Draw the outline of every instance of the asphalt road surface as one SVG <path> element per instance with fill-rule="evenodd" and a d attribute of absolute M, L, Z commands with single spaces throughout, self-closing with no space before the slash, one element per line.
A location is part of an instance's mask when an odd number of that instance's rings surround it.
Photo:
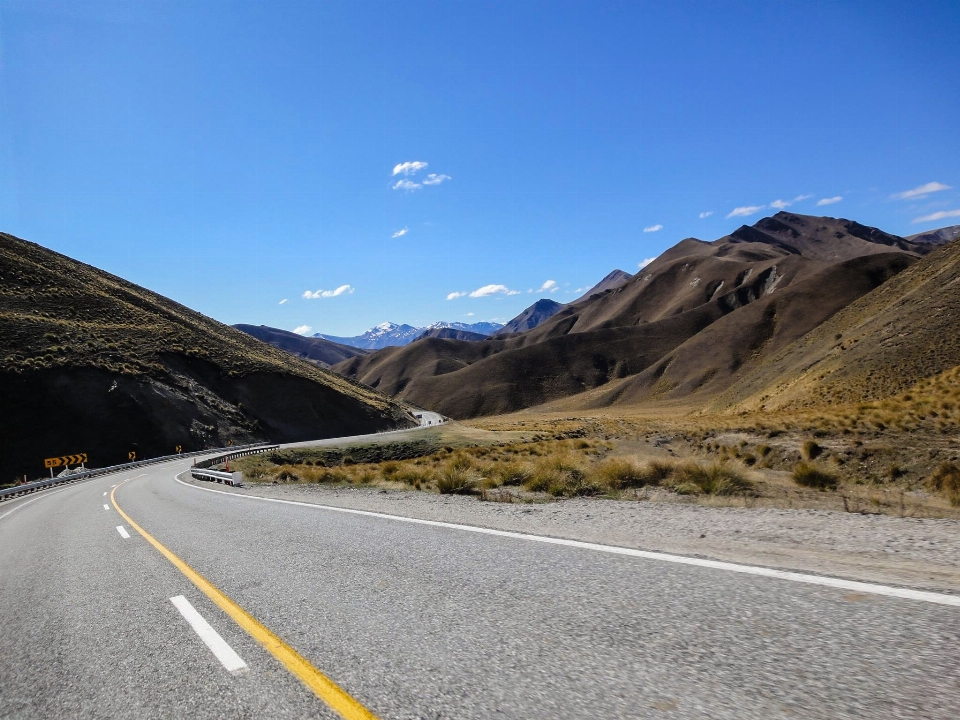
<path fill-rule="evenodd" d="M 0 504 L 0 718 L 648 718 L 960 718 L 960 606 L 907 599 L 500 535 L 205 491 L 174 479 L 190 462 L 178 461 L 97 479 Z"/>

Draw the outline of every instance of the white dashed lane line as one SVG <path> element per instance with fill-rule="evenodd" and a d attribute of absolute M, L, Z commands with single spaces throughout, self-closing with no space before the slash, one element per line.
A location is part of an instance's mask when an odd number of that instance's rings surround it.
<path fill-rule="evenodd" d="M 109 510 L 110 508 L 108 504 L 104 504 L 103 506 L 104 510 Z"/>
<path fill-rule="evenodd" d="M 248 669 L 247 665 L 232 648 L 212 627 L 199 613 L 185 597 L 181 595 L 169 599 L 201 639 L 216 657 L 227 671 L 234 675 L 243 673 Z"/>
<path fill-rule="evenodd" d="M 130 536 L 126 529 L 121 525 L 122 526 L 117 526 L 116 528 L 121 537 L 125 539 L 129 539 Z"/>

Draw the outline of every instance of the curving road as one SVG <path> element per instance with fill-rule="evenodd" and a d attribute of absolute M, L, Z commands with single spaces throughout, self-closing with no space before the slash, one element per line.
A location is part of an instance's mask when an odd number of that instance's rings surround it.
<path fill-rule="evenodd" d="M 960 718 L 960 606 L 873 594 L 527 539 L 213 492 L 175 480 L 189 460 L 102 478 L 0 504 L 0 718 L 362 718 Z"/>

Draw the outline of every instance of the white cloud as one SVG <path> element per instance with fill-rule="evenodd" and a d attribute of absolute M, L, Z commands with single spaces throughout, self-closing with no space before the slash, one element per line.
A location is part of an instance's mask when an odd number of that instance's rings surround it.
<path fill-rule="evenodd" d="M 770 203 L 770 207 L 780 210 L 783 210 L 788 207 L 793 203 L 791 202 L 778 199 Z"/>
<path fill-rule="evenodd" d="M 288 302 L 288 299 L 285 298 L 280 301 L 279 304 L 282 305 Z"/>
<path fill-rule="evenodd" d="M 405 235 L 409 232 L 409 228 L 405 227 L 404 228 L 398 231 L 394 232 L 391 236 L 393 238 L 397 238 L 401 237 Z"/>
<path fill-rule="evenodd" d="M 941 211 L 917 218 L 912 221 L 914 223 L 929 222 L 941 220 L 947 218 L 960 217 L 960 209 L 957 210 Z"/>
<path fill-rule="evenodd" d="M 640 262 L 638 264 L 639 269 L 644 269 L 656 260 L 656 257 L 652 257 L 643 260 Z"/>
<path fill-rule="evenodd" d="M 474 298 L 486 297 L 498 294 L 511 295 L 515 295 L 520 294 L 520 291 L 510 289 L 506 286 L 501 284 L 489 284 L 469 293 L 469 297 Z"/>
<path fill-rule="evenodd" d="M 312 299 L 336 297 L 345 294 L 352 294 L 355 289 L 348 284 L 340 286 L 334 290 L 318 290 L 314 292 L 309 291 L 305 291 L 302 297 L 305 299 Z"/>
<path fill-rule="evenodd" d="M 906 191 L 891 195 L 891 199 L 920 199 L 925 197 L 930 193 L 951 189 L 951 187 L 937 182 L 931 182 Z"/>
<path fill-rule="evenodd" d="M 553 280 L 546 280 L 542 285 L 536 292 L 543 292 L 545 291 L 550 292 L 554 291 L 558 289 L 557 283 Z"/>
<path fill-rule="evenodd" d="M 465 296 L 469 293 L 465 292 L 452 292 L 447 295 L 446 300 L 454 300 Z"/>
<path fill-rule="evenodd" d="M 472 317 L 476 314 L 473 312 L 469 312 L 464 315 L 467 317 Z"/>
<path fill-rule="evenodd" d="M 755 214 L 766 207 L 762 205 L 760 206 L 744 206 L 735 208 L 726 216 L 728 219 L 734 217 L 746 217 Z"/>
<path fill-rule="evenodd" d="M 431 173 L 422 181 L 424 185 L 438 185 L 447 180 L 453 179 L 449 175 L 441 174 L 435 174 Z"/>
<path fill-rule="evenodd" d="M 643 228 L 643 232 L 646 233 L 657 232 L 663 228 L 662 224 L 654 224 L 656 225 L 648 226 Z"/>
<path fill-rule="evenodd" d="M 421 184 L 408 180 L 401 180 L 397 182 L 392 186 L 392 190 L 402 190 L 413 191 L 421 188 Z"/>
<path fill-rule="evenodd" d="M 312 327 L 308 325 L 302 325 L 294 328 L 292 332 L 299 335 L 303 335 L 310 332 L 312 329 Z"/>
<path fill-rule="evenodd" d="M 800 202 L 811 198 L 814 196 L 811 194 L 801 194 L 794 198 L 792 202 L 797 203 L 795 202 Z"/>
<path fill-rule="evenodd" d="M 414 161 L 397 164 L 393 169 L 392 175 L 395 176 L 399 174 L 408 175 L 414 174 L 420 170 L 425 168 L 428 166 L 428 162 Z"/>
<path fill-rule="evenodd" d="M 706 212 L 701 212 L 699 213 L 699 217 L 700 219 L 704 219 L 712 215 L 714 211 L 704 211 Z"/>
<path fill-rule="evenodd" d="M 839 202 L 843 200 L 843 196 L 836 196 L 829 198 L 823 198 L 817 201 L 816 206 L 824 206 L 834 204 Z"/>

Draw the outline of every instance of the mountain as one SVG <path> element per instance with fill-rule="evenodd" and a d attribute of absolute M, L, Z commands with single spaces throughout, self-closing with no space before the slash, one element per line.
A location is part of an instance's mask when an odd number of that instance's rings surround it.
<path fill-rule="evenodd" d="M 538 301 L 526 309 L 493 334 L 498 335 L 505 335 L 525 332 L 538 326 L 561 310 L 565 305 L 547 298 Z M 617 269 L 608 274 L 596 285 L 579 298 L 570 304 L 576 304 L 618 287 L 630 280 L 633 276 L 621 270 Z"/>
<path fill-rule="evenodd" d="M 562 309 L 563 305 L 550 299 L 540 299 L 506 324 L 494 335 L 505 335 L 525 332 L 532 329 L 554 315 Z"/>
<path fill-rule="evenodd" d="M 588 299 L 594 296 L 616 288 L 629 281 L 633 276 L 619 269 L 615 269 L 582 296 L 575 300 L 570 304 L 575 304 Z"/>
<path fill-rule="evenodd" d="M 314 334 L 313 338 L 320 338 L 351 347 L 373 350 L 393 346 L 400 346 L 411 343 L 424 329 L 404 324 L 399 325 L 391 322 L 386 322 L 368 330 L 359 336 L 349 337 L 340 337 L 318 333 Z"/>
<path fill-rule="evenodd" d="M 960 225 L 955 225 L 908 236 L 906 239 L 912 242 L 928 242 L 938 244 L 950 242 L 960 237 Z"/>
<path fill-rule="evenodd" d="M 689 237 L 675 245 L 624 284 L 562 309 L 529 331 L 468 344 L 431 337 L 406 348 L 392 348 L 339 363 L 334 369 L 382 391 L 456 418 L 509 412 L 590 391 L 583 401 L 605 405 L 639 401 L 646 397 L 677 396 L 698 391 L 720 393 L 743 367 L 770 361 L 772 355 L 805 335 L 851 303 L 868 294 L 936 248 L 937 243 L 908 240 L 846 219 L 806 216 L 780 212 L 710 243 Z"/>
<path fill-rule="evenodd" d="M 404 346 L 423 335 L 424 331 L 445 328 L 449 328 L 483 336 L 491 335 L 502 326 L 498 323 L 486 322 L 480 322 L 471 324 L 456 322 L 452 323 L 442 322 L 436 322 L 425 328 L 411 326 L 406 324 L 400 325 L 390 322 L 385 322 L 367 331 L 360 336 L 350 337 L 339 337 L 317 333 L 313 337 L 320 338 L 351 347 L 373 350 L 396 346 Z"/>
<path fill-rule="evenodd" d="M 451 327 L 433 327 L 426 330 L 414 340 L 414 342 L 422 340 L 426 338 L 437 338 L 472 342 L 485 340 L 488 336 L 481 334 L 458 329 Z"/>
<path fill-rule="evenodd" d="M 367 353 L 361 349 L 339 344 L 322 338 L 312 337 L 307 337 L 291 332 L 262 325 L 258 326 L 238 324 L 233 327 L 277 348 L 323 367 L 328 367 L 344 360 Z"/>
<path fill-rule="evenodd" d="M 101 467 L 126 460 L 129 451 L 141 458 L 171 453 L 178 444 L 184 451 L 261 440 L 284 442 L 377 431 L 414 425 L 413 419 L 400 405 L 368 388 L 306 362 L 134 284 L 12 235 L 0 232 L 0 384 L 3 483 L 17 476 L 43 474 L 43 458 L 87 452 L 91 465 Z"/>
<path fill-rule="evenodd" d="M 955 240 L 933 252 L 875 290 L 853 302 L 753 372 L 746 373 L 713 401 L 717 406 L 747 409 L 767 409 L 820 407 L 882 399 L 905 392 L 922 380 L 936 376 L 960 365 L 960 240 Z"/>

